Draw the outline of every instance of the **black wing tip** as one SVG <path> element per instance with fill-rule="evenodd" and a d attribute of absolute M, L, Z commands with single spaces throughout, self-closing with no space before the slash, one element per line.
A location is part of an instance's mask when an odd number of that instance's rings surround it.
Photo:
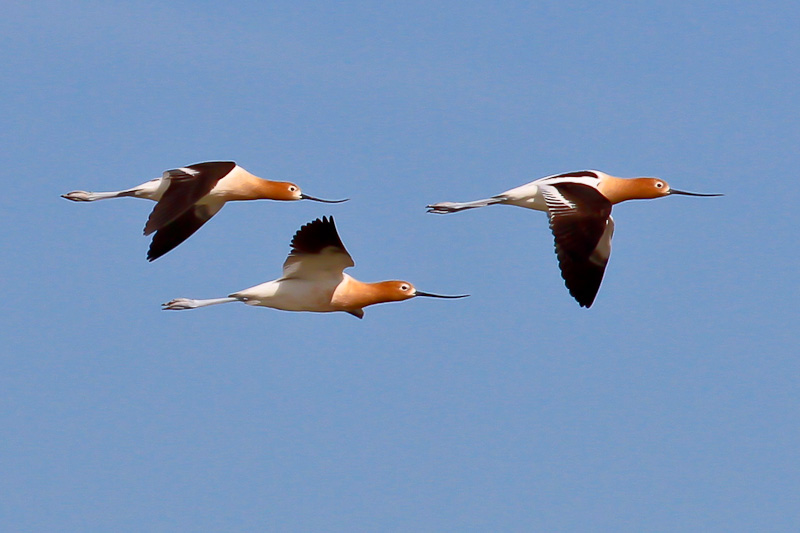
<path fill-rule="evenodd" d="M 211 218 L 206 217 L 202 211 L 195 208 L 184 213 L 172 222 L 155 232 L 151 241 L 147 256 L 148 261 L 153 261 L 173 250 L 189 238 Z"/>
<path fill-rule="evenodd" d="M 588 309 L 593 305 L 599 292 L 600 285 L 602 281 L 602 277 L 596 282 L 593 281 L 588 283 L 583 280 L 568 279 L 562 275 L 565 286 L 569 293 L 579 305 L 580 307 Z"/>
<path fill-rule="evenodd" d="M 335 226 L 335 224 L 334 219 L 332 215 L 328 216 L 323 216 L 312 221 L 306 224 L 306 226 L 308 226 L 316 224 L 330 224 Z"/>
<path fill-rule="evenodd" d="M 564 261 L 558 261 L 561 268 L 561 277 L 564 281 L 564 286 L 568 289 L 569 293 L 581 307 L 590 308 L 596 299 L 603 281 L 603 277 L 605 273 L 605 268 L 587 269 L 585 265 L 581 267 L 573 263 L 569 264 Z"/>
<path fill-rule="evenodd" d="M 300 228 L 296 233 L 300 232 L 307 228 L 312 227 L 319 225 L 335 224 L 334 221 L 333 216 L 322 216 L 321 218 L 317 218 L 307 223 L 303 224 Z"/>
<path fill-rule="evenodd" d="M 569 293 L 581 307 L 588 309 L 592 306 L 599 292 L 604 276 L 607 264 L 600 265 L 592 262 L 590 260 L 572 256 L 567 252 L 561 249 L 556 245 L 555 249 L 561 276 Z"/>
<path fill-rule="evenodd" d="M 318 232 L 327 227 L 331 227 L 336 232 L 335 224 L 333 216 L 322 216 L 321 218 L 317 218 L 301 226 L 295 233 L 292 240 L 292 246 L 293 248 L 298 238 L 302 240 L 303 235 L 313 232 Z"/>
<path fill-rule="evenodd" d="M 148 262 L 152 262 L 161 257 L 165 255 L 176 247 L 181 243 L 178 243 L 172 246 L 167 247 L 162 243 L 157 243 L 155 239 L 153 239 L 147 253 L 146 257 Z"/>
<path fill-rule="evenodd" d="M 290 244 L 293 253 L 318 253 L 324 248 L 331 246 L 337 247 L 346 250 L 336 228 L 333 216 L 323 216 L 303 225 L 294 235 Z"/>
<path fill-rule="evenodd" d="M 166 254 L 169 250 L 157 250 L 152 242 L 146 257 L 148 262 L 152 262 Z"/>
<path fill-rule="evenodd" d="M 597 292 L 593 295 L 589 296 L 585 294 L 578 294 L 570 289 L 570 294 L 576 301 L 580 307 L 588 309 L 592 306 L 596 298 Z"/>

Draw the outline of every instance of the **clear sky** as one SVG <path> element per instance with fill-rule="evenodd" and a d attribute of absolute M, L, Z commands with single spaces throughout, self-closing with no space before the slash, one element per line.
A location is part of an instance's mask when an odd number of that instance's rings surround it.
<path fill-rule="evenodd" d="M 0 24 L 3 170 L 0 395 L 0 515 L 4 529 L 20 531 L 787 531 L 800 529 L 800 363 L 798 205 L 800 8 L 796 2 L 291 2 L 6 2 Z M 657 175 L 681 190 L 726 193 L 722 198 L 675 197 L 616 205 L 614 250 L 595 306 L 579 309 L 562 284 L 545 215 L 502 205 L 442 217 L 425 213 L 426 203 L 482 198 L 546 175 L 589 168 L 620 176 Z M 175 297 L 214 298 L 277 277 L 296 228 L 321 215 L 332 215 L 357 266 L 348 272 L 361 280 L 407 279 L 424 291 L 472 294 L 464 300 L 418 299 L 368 308 L 363 321 L 346 314 L 289 313 L 234 304 L 181 312 L 162 312 L 159 304 Z M 310 195 L 352 199 L 344 204 L 253 202 L 228 205 L 194 237 L 153 264 L 144 260 L 149 240 L 140 234 L 153 204 L 133 198 L 77 205 L 58 196 L 72 189 L 119 190 L 158 176 L 166 169 L 214 159 L 232 159 L 261 177 L 295 181 Z"/>

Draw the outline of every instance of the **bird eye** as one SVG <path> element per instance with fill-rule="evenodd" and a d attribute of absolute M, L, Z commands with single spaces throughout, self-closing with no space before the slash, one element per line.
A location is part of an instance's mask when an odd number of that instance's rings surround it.
<path fill-rule="evenodd" d="M 664 185 L 663 182 L 656 182 L 655 186 L 657 187 L 655 188 L 663 188 Z"/>
<path fill-rule="evenodd" d="M 292 186 L 289 187 L 289 191 L 292 192 L 293 192 L 297 191 L 297 187 L 292 185 Z"/>
<path fill-rule="evenodd" d="M 400 287 L 400 288 L 402 291 L 406 291 L 409 290 L 409 285 L 405 284 L 402 284 Z"/>

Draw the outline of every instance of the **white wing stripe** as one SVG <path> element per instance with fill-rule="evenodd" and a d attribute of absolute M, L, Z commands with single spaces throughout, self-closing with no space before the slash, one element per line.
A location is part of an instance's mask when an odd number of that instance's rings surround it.
<path fill-rule="evenodd" d="M 548 211 L 553 212 L 560 213 L 568 211 L 573 211 L 576 209 L 576 205 L 567 199 L 554 187 L 550 185 L 545 185 L 540 188 L 542 194 L 548 206 Z"/>

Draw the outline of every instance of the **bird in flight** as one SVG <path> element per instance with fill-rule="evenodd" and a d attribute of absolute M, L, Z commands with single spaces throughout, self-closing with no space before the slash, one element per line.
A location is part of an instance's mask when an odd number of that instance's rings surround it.
<path fill-rule="evenodd" d="M 295 234 L 291 242 L 291 251 L 283 266 L 282 277 L 231 294 L 224 298 L 200 299 L 176 298 L 162 305 L 163 310 L 185 310 L 238 301 L 253 306 L 259 306 L 288 311 L 329 312 L 342 311 L 361 319 L 364 315 L 364 308 L 374 304 L 407 300 L 415 297 L 462 298 L 469 295 L 446 296 L 420 291 L 409 282 L 396 280 L 370 283 L 362 282 L 344 273 L 344 269 L 354 266 L 354 261 L 345 248 L 338 234 L 333 217 L 322 217 L 302 226 Z"/>
<path fill-rule="evenodd" d="M 627 200 L 660 198 L 671 195 L 702 196 L 723 196 L 719 194 L 693 193 L 674 189 L 664 180 L 650 177 L 630 178 L 620 178 L 595 170 L 586 170 L 548 176 L 485 199 L 466 202 L 442 202 L 426 206 L 429 213 L 446 214 L 496 204 L 512 205 L 547 212 L 555 243 L 555 248 L 562 276 L 570 293 L 582 307 L 591 308 L 599 289 L 610 255 L 614 224 L 611 214 L 613 205 Z"/>
<path fill-rule="evenodd" d="M 112 198 L 127 197 L 144 198 L 157 202 L 147 221 L 144 230 L 145 236 L 154 234 L 146 259 L 152 261 L 166 254 L 187 239 L 217 213 L 228 201 L 236 201 L 266 199 L 283 201 L 310 200 L 327 203 L 339 203 L 347 200 L 325 200 L 305 194 L 295 183 L 268 180 L 257 177 L 231 161 L 210 161 L 165 171 L 162 176 L 125 190 L 109 192 L 72 191 L 61 196 L 66 199 L 78 202 L 88 202 Z"/>

